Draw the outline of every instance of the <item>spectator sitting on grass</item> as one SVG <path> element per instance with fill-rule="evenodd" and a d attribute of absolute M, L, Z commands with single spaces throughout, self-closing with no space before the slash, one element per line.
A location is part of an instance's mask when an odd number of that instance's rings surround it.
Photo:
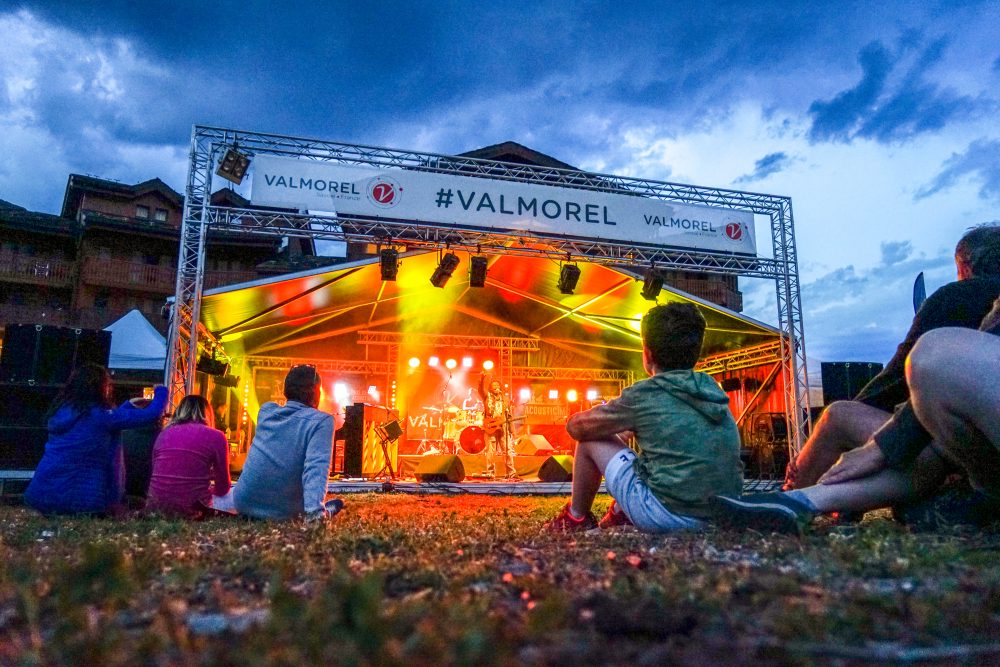
<path fill-rule="evenodd" d="M 786 490 L 814 485 L 843 454 L 847 460 L 856 459 L 885 458 L 890 465 L 901 465 L 913 462 L 902 458 L 906 450 L 887 448 L 885 439 L 875 448 L 868 447 L 872 437 L 892 416 L 895 407 L 908 399 L 909 393 L 904 375 L 905 360 L 919 337 L 928 331 L 943 327 L 961 327 L 975 329 L 989 310 L 994 299 L 1000 295 L 1000 224 L 989 223 L 970 228 L 956 244 L 955 261 L 958 280 L 939 288 L 921 305 L 904 340 L 899 344 L 896 353 L 883 370 L 865 386 L 853 400 L 835 402 L 827 407 L 795 460 L 789 465 L 785 486 Z"/>
<path fill-rule="evenodd" d="M 307 519 L 322 518 L 336 513 L 344 505 L 339 498 L 324 503 L 331 461 L 334 429 L 334 417 L 317 409 L 321 396 L 321 377 L 312 365 L 300 365 L 292 368 L 284 380 L 284 391 L 287 401 L 283 407 L 273 402 L 265 403 L 260 409 L 256 432 L 238 482 L 233 490 L 233 500 L 237 512 L 254 518 L 283 520 L 305 515 Z"/>
<path fill-rule="evenodd" d="M 574 465 L 571 501 L 544 527 L 550 531 L 570 531 L 629 524 L 649 533 L 702 528 L 710 513 L 710 502 L 716 494 L 738 494 L 742 488 L 742 467 L 739 456 L 740 439 L 727 396 L 710 376 L 692 370 L 700 354 L 706 322 L 694 304 L 674 303 L 651 308 L 642 319 L 643 365 L 650 377 L 626 388 L 618 398 L 573 415 L 567 423 L 567 432 L 578 441 Z M 614 502 L 599 523 L 590 510 L 603 475 Z M 628 435 L 634 435 L 639 454 L 625 445 Z"/>
<path fill-rule="evenodd" d="M 978 331 L 951 327 L 926 332 L 918 341 L 907 359 L 906 372 L 911 398 L 855 457 L 850 451 L 813 486 L 791 491 L 718 498 L 723 523 L 733 527 L 747 527 L 789 533 L 800 533 L 817 514 L 832 512 L 860 512 L 921 499 L 938 492 L 947 476 L 956 472 L 964 476 L 973 490 L 972 496 L 942 507 L 945 521 L 960 520 L 964 523 L 986 523 L 1000 520 L 1000 326 L 1000 297 Z M 892 468 L 879 453 L 879 442 L 893 442 L 917 454 L 903 458 L 913 462 Z"/>
<path fill-rule="evenodd" d="M 189 518 L 202 518 L 212 503 L 213 496 L 224 496 L 230 489 L 228 443 L 223 433 L 214 428 L 214 415 L 205 397 L 190 394 L 181 400 L 173 417 L 166 429 L 159 434 L 153 448 L 153 464 L 146 510 Z"/>
<path fill-rule="evenodd" d="M 139 408 L 128 400 L 116 409 L 111 406 L 112 384 L 109 373 L 103 366 L 87 363 L 75 369 L 55 399 L 48 425 L 49 435 L 42 458 L 25 493 L 25 503 L 44 514 L 116 514 L 124 511 L 125 468 L 120 436 L 120 430 L 152 424 L 161 417 L 166 404 L 167 392 L 165 387 L 156 387 L 153 400 L 145 407 Z"/>

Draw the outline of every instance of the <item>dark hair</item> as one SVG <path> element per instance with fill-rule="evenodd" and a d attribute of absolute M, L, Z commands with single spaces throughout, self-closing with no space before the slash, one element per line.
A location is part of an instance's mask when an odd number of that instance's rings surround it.
<path fill-rule="evenodd" d="M 1000 222 L 991 222 L 975 226 L 969 229 L 958 242 L 955 252 L 956 262 L 964 265 L 969 271 L 972 276 L 980 277 L 991 276 L 1000 276 Z"/>
<path fill-rule="evenodd" d="M 50 416 L 61 408 L 67 406 L 78 412 L 84 412 L 94 407 L 105 408 L 112 407 L 110 393 L 111 379 L 106 367 L 93 363 L 85 363 L 73 370 L 69 378 L 57 395 L 50 411 Z"/>
<path fill-rule="evenodd" d="M 183 397 L 178 406 L 173 417 L 167 426 L 171 426 L 188 423 L 196 423 L 214 427 L 214 414 L 211 409 L 208 401 L 203 397 L 199 395 L 192 394 Z"/>
<path fill-rule="evenodd" d="M 287 400 L 293 400 L 308 405 L 313 405 L 315 387 L 321 383 L 321 378 L 313 365 L 299 365 L 292 368 L 287 375 L 284 382 L 284 393 Z"/>
<path fill-rule="evenodd" d="M 648 349 L 651 358 L 659 371 L 686 369 L 692 369 L 700 356 L 706 323 L 704 318 L 696 306 L 690 303 L 670 303 L 651 308 L 644 316 L 641 323 L 641 332 L 644 347 Z"/>

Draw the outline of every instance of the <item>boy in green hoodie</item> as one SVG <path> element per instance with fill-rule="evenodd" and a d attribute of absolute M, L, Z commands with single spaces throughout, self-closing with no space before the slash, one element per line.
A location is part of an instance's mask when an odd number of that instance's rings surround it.
<path fill-rule="evenodd" d="M 701 352 L 706 320 L 692 303 L 672 303 L 651 308 L 642 319 L 643 365 L 650 377 L 626 388 L 618 398 L 570 417 L 566 431 L 579 442 L 575 458 L 571 501 L 544 528 L 550 531 L 573 531 L 633 523 L 639 530 L 658 533 L 701 528 L 710 513 L 710 502 L 716 495 L 739 494 L 743 487 L 739 432 L 728 406 L 728 397 L 710 376 L 692 370 Z M 590 510 L 603 476 L 614 502 L 599 523 Z M 625 445 L 629 435 L 634 435 L 638 453 Z"/>

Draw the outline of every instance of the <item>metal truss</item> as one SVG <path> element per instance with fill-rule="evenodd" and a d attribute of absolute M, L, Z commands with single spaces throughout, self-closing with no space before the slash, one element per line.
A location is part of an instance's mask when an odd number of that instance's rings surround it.
<path fill-rule="evenodd" d="M 697 364 L 695 370 L 709 374 L 719 373 L 764 365 L 781 360 L 781 353 L 782 345 L 780 341 L 774 341 L 755 346 L 732 351 L 703 358 Z"/>
<path fill-rule="evenodd" d="M 607 369 L 571 368 L 559 368 L 513 367 L 512 379 L 534 381 L 553 380 L 576 381 L 634 383 L 635 376 L 634 372 L 627 370 Z"/>
<path fill-rule="evenodd" d="M 395 374 L 397 369 L 392 361 L 373 361 L 363 360 L 359 361 L 323 359 L 317 358 L 296 358 L 261 356 L 248 356 L 245 360 L 248 367 L 254 370 L 284 370 L 299 365 L 307 364 L 315 366 L 318 371 L 343 374 L 373 376 Z"/>
<path fill-rule="evenodd" d="M 380 345 L 397 346 L 404 342 L 408 345 L 417 346 L 456 347 L 468 349 L 506 349 L 519 352 L 537 352 L 540 348 L 538 339 L 526 338 L 462 335 L 452 334 L 434 334 L 404 333 L 384 331 L 358 331 L 358 345 Z"/>
<path fill-rule="evenodd" d="M 653 263 L 662 268 L 775 279 L 779 326 L 783 336 L 782 357 L 790 447 L 797 453 L 808 429 L 806 358 L 796 251 L 790 198 L 771 195 L 529 165 L 511 164 L 484 159 L 436 154 L 204 126 L 193 127 L 173 315 L 168 336 L 167 380 L 174 402 L 193 389 L 198 347 L 197 333 L 191 334 L 190 323 L 199 321 L 205 258 L 205 239 L 209 226 L 232 232 L 267 233 L 384 244 L 395 242 L 430 248 L 448 248 L 519 255 L 544 255 L 636 269 Z M 326 217 L 208 206 L 214 163 L 222 150 L 235 146 L 248 155 L 275 155 L 307 160 L 403 169 L 540 184 L 744 210 L 770 216 L 773 259 L 542 235 L 512 230 L 503 232 L 408 220 Z"/>

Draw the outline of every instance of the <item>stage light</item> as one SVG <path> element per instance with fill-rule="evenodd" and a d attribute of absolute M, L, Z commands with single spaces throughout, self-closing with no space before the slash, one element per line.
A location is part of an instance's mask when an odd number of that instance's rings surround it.
<path fill-rule="evenodd" d="M 573 294 L 579 280 L 581 272 L 578 266 L 574 264 L 563 264 L 560 270 L 560 276 L 558 282 L 558 288 L 562 294 Z"/>
<path fill-rule="evenodd" d="M 250 164 L 250 158 L 237 150 L 235 146 L 227 149 L 220 161 L 215 174 L 237 185 L 241 184 L 245 176 L 245 174 Z"/>
<path fill-rule="evenodd" d="M 589 401 L 594 401 L 598 399 L 599 394 L 597 389 L 588 389 L 586 393 L 586 399 Z"/>
<path fill-rule="evenodd" d="M 414 369 L 419 367 L 421 362 L 419 358 L 417 357 L 411 357 L 408 362 L 409 367 Z"/>
<path fill-rule="evenodd" d="M 395 281 L 397 276 L 399 265 L 399 254 L 397 250 L 393 248 L 387 248 L 380 251 L 380 263 L 381 279 L 384 281 Z"/>
<path fill-rule="evenodd" d="M 368 388 L 368 395 L 376 401 L 376 403 L 380 402 L 380 393 L 375 385 L 370 385 Z"/>
<path fill-rule="evenodd" d="M 436 287 L 443 288 L 450 278 L 460 262 L 459 258 L 456 254 L 449 252 L 442 257 L 430 280 L 431 284 Z"/>
<path fill-rule="evenodd" d="M 494 367 L 494 363 L 492 360 L 488 359 L 484 360 L 482 364 L 482 368 L 486 371 L 491 371 Z"/>
<path fill-rule="evenodd" d="M 436 367 L 438 366 L 440 362 L 439 357 L 435 356 L 431 356 L 428 360 L 428 366 L 431 367 Z"/>
<path fill-rule="evenodd" d="M 458 364 L 456 360 L 452 358 L 450 358 L 446 360 L 445 365 L 447 369 L 452 370 L 456 368 Z"/>
<path fill-rule="evenodd" d="M 487 256 L 482 255 L 476 255 L 471 257 L 470 262 L 470 274 L 469 283 L 470 287 L 484 287 L 486 279 L 488 264 Z"/>
<path fill-rule="evenodd" d="M 343 406 L 347 404 L 350 393 L 348 386 L 345 383 L 339 382 L 334 384 L 333 391 L 334 400 L 338 405 Z"/>
<path fill-rule="evenodd" d="M 471 368 L 473 365 L 473 361 L 472 357 L 467 356 L 462 358 L 462 366 L 465 368 Z"/>
<path fill-rule="evenodd" d="M 548 398 L 551 400 L 557 400 L 559 397 L 559 393 L 557 389 L 550 389 L 548 393 Z"/>
<path fill-rule="evenodd" d="M 643 285 L 641 293 L 642 297 L 647 300 L 654 301 L 658 298 L 663 286 L 664 280 L 662 273 L 654 267 L 650 267 L 645 273 L 643 281 Z"/>
<path fill-rule="evenodd" d="M 525 387 L 520 389 L 519 393 L 519 397 L 522 402 L 526 402 L 530 400 L 532 396 L 531 388 Z"/>
<path fill-rule="evenodd" d="M 576 390 L 572 389 L 567 391 L 566 398 L 568 402 L 576 402 L 578 398 L 578 394 Z"/>

